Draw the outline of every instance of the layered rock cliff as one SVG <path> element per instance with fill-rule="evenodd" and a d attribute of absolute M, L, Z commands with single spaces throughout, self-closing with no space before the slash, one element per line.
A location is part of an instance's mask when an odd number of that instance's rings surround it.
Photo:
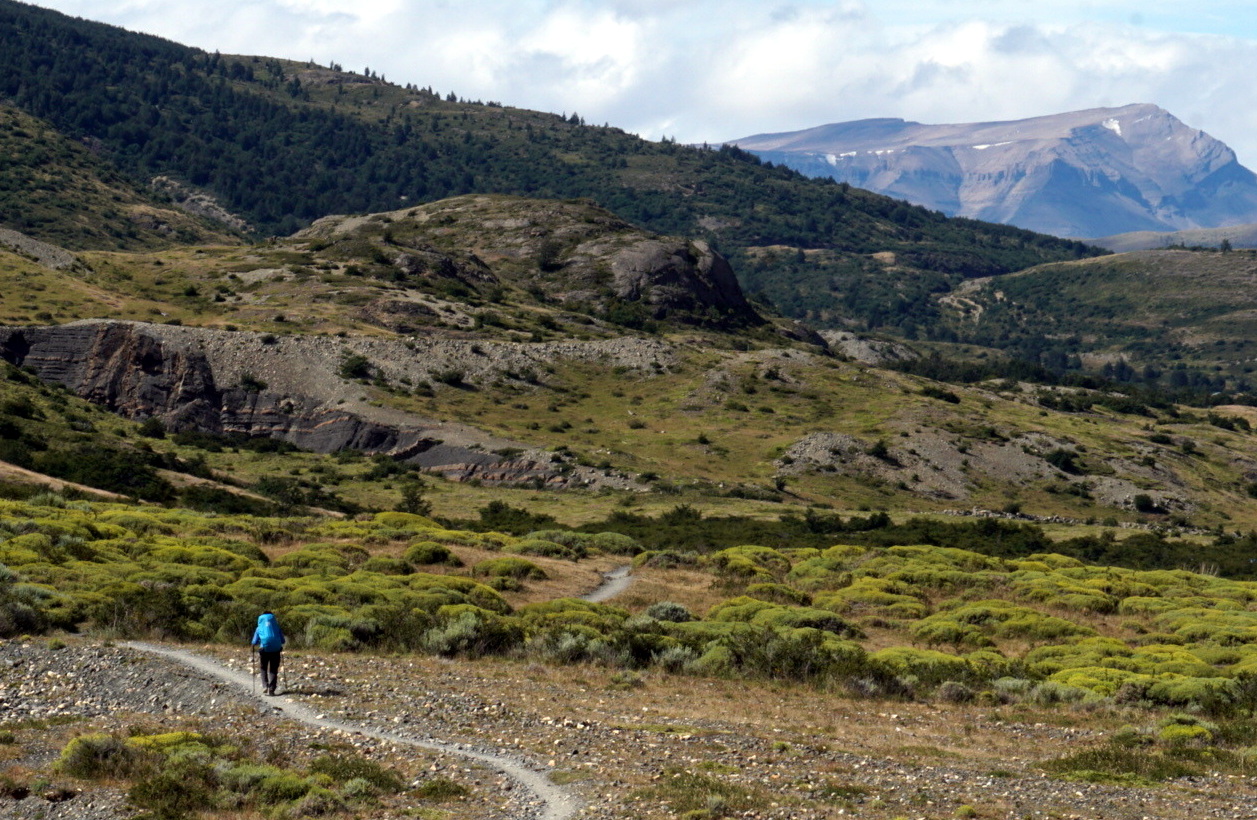
<path fill-rule="evenodd" d="M 1167 231 L 1257 222 L 1257 176 L 1239 164 L 1233 150 L 1207 134 L 1191 128 L 1155 105 L 1127 105 L 1007 122 L 931 125 L 895 119 L 876 119 L 828 125 L 797 132 L 759 135 L 732 141 L 740 147 L 813 176 L 826 176 L 954 215 L 1006 223 L 1059 236 L 1091 238 L 1132 231 Z"/>
<path fill-rule="evenodd" d="M 372 373 L 386 379 L 419 381 L 455 371 L 466 385 L 493 378 L 520 378 L 555 360 L 566 358 L 646 371 L 666 366 L 671 354 L 663 343 L 625 339 L 584 343 L 519 344 L 446 340 L 420 341 L 287 337 L 117 321 L 83 321 L 55 327 L 0 328 L 0 359 L 34 370 L 45 381 L 62 384 L 78 395 L 131 419 L 160 418 L 169 429 L 275 437 L 320 453 L 348 449 L 387 454 L 456 480 L 478 479 L 487 483 L 543 482 L 554 485 L 626 484 L 624 478 L 566 463 L 563 457 L 513 441 L 496 439 L 470 427 L 426 419 L 369 402 L 365 385 L 340 375 L 344 361 L 353 355 L 368 363 Z"/>

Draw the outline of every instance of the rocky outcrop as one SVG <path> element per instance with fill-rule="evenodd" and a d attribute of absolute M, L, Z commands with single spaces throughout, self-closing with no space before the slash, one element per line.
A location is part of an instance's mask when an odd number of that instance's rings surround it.
<path fill-rule="evenodd" d="M 40 241 L 14 230 L 0 228 L 0 247 L 5 248 L 31 259 L 40 265 L 53 270 L 72 270 L 83 267 L 81 261 L 71 252 L 63 248 Z"/>
<path fill-rule="evenodd" d="M 611 260 L 614 292 L 617 298 L 631 302 L 640 302 L 649 307 L 657 319 L 678 313 L 700 316 L 708 312 L 714 317 L 749 317 L 754 315 L 728 262 L 702 241 L 685 242 L 673 240 L 643 239 L 614 255 Z"/>
<path fill-rule="evenodd" d="M 568 463 L 562 456 L 492 437 L 467 426 L 434 421 L 369 403 L 363 383 L 341 377 L 340 367 L 347 356 L 363 357 L 374 375 L 395 381 L 418 381 L 457 369 L 464 384 L 491 378 L 536 378 L 532 366 L 562 354 L 642 371 L 665 366 L 667 352 L 662 344 L 623 342 L 559 343 L 535 346 L 448 341 L 430 342 L 271 336 L 129 322 L 84 321 L 56 327 L 0 328 L 0 359 L 34 370 L 42 379 L 64 385 L 78 395 L 131 419 L 162 418 L 168 429 L 274 437 L 320 453 L 348 449 L 387 454 L 456 480 L 478 479 L 488 483 L 537 482 L 559 486 L 627 484 L 623 478 Z"/>
<path fill-rule="evenodd" d="M 158 176 L 151 179 L 150 186 L 157 193 L 169 197 L 174 205 L 189 214 L 216 222 L 233 231 L 244 232 L 250 229 L 248 222 L 225 208 L 213 196 L 206 192 L 166 176 Z"/>
<path fill-rule="evenodd" d="M 649 234 L 587 201 L 557 201 L 493 195 L 468 195 L 383 214 L 323 217 L 291 239 L 309 243 L 327 256 L 366 267 L 387 262 L 400 282 L 420 278 L 449 280 L 483 293 L 512 286 L 550 303 L 562 304 L 607 317 L 623 317 L 624 306 L 655 319 L 722 327 L 747 327 L 765 323 L 745 297 L 728 261 L 705 242 Z"/>
<path fill-rule="evenodd" d="M 826 176 L 954 215 L 1006 223 L 1059 236 L 1093 238 L 1133 231 L 1169 231 L 1257 223 L 1257 176 L 1239 164 L 1233 150 L 1204 132 L 1191 128 L 1155 105 L 1131 105 L 1119 108 L 1103 108 L 1008 122 L 930 125 L 894 119 L 877 119 L 828 125 L 797 132 L 758 135 L 734 141 L 738 146 L 812 176 Z"/>
<path fill-rule="evenodd" d="M 833 352 L 858 362 L 872 366 L 882 367 L 916 359 L 920 357 L 916 351 L 902 343 L 865 337 L 848 331 L 832 330 L 821 330 L 818 334 Z"/>

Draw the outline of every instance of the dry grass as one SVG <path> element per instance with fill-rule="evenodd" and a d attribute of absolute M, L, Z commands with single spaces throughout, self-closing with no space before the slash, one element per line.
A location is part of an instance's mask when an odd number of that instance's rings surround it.
<path fill-rule="evenodd" d="M 700 618 L 715 605 L 728 597 L 723 590 L 717 587 L 711 573 L 686 569 L 662 569 L 646 567 L 634 570 L 632 583 L 628 591 L 607 603 L 637 612 L 661 601 L 669 601 L 683 605 Z"/>

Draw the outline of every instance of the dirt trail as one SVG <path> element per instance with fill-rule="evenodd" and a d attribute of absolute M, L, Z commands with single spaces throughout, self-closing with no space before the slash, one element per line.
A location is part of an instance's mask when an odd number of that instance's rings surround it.
<path fill-rule="evenodd" d="M 603 583 L 592 591 L 579 597 L 583 600 L 591 602 L 604 602 L 626 591 L 630 585 L 632 580 L 630 576 L 631 567 L 626 565 L 614 569 L 603 574 Z"/>
<path fill-rule="evenodd" d="M 506 774 L 535 796 L 538 807 L 537 820 L 566 820 L 576 814 L 580 806 L 578 799 L 568 791 L 550 781 L 546 774 L 530 768 L 518 759 L 477 749 L 467 745 L 433 739 L 422 739 L 380 730 L 372 727 L 328 718 L 299 702 L 282 697 L 272 698 L 255 695 L 260 702 L 291 719 L 308 725 L 426 749 L 471 759 Z M 236 686 L 243 690 L 253 692 L 252 676 L 229 668 L 215 661 L 188 651 L 144 642 L 127 642 L 127 647 L 164 657 Z"/>

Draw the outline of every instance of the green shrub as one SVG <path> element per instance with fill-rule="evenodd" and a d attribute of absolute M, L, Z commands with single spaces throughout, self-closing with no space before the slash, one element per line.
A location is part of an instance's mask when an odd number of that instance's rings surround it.
<path fill-rule="evenodd" d="M 319 786 L 311 786 L 307 792 L 293 803 L 288 813 L 291 817 L 321 817 L 342 812 L 348 809 L 343 799 L 332 790 Z"/>
<path fill-rule="evenodd" d="M 727 548 L 712 554 L 709 559 L 710 564 L 718 574 L 731 578 L 763 580 L 769 581 L 783 576 L 791 569 L 789 560 L 779 552 L 769 548 L 751 545 Z"/>
<path fill-rule="evenodd" d="M 431 541 L 418 541 L 408 547 L 403 556 L 404 560 L 414 565 L 432 565 L 441 564 L 451 566 L 461 566 L 462 562 L 454 556 L 452 552 L 444 545 Z"/>
<path fill-rule="evenodd" d="M 684 606 L 673 602 L 662 601 L 653 604 L 645 610 L 644 614 L 655 620 L 682 623 L 694 620 L 693 614 Z"/>
<path fill-rule="evenodd" d="M 560 598 L 544 602 L 530 604 L 520 609 L 517 615 L 532 628 L 550 628 L 567 625 L 579 625 L 593 628 L 599 632 L 610 633 L 620 628 L 628 618 L 628 611 L 605 604 L 595 603 L 573 598 Z"/>
<path fill-rule="evenodd" d="M 463 799 L 469 796 L 471 792 L 468 788 L 446 777 L 438 775 L 427 780 L 414 790 L 414 794 L 421 799 L 437 802 L 444 802 Z"/>
<path fill-rule="evenodd" d="M 641 545 L 634 539 L 627 535 L 613 532 L 602 532 L 591 535 L 587 543 L 588 548 L 606 554 L 630 556 L 636 555 L 642 551 Z"/>
<path fill-rule="evenodd" d="M 506 546 L 502 550 L 507 553 L 559 558 L 574 561 L 584 558 L 587 554 L 583 546 L 569 546 L 537 538 L 527 538 Z"/>
<path fill-rule="evenodd" d="M 683 552 L 668 550 L 643 551 L 634 556 L 631 564 L 634 569 L 649 567 L 665 569 L 671 569 L 688 566 L 696 566 L 700 560 L 699 554 L 693 551 Z"/>
<path fill-rule="evenodd" d="M 698 668 L 708 670 L 718 663 L 747 676 L 804 681 L 858 675 L 866 670 L 866 655 L 862 647 L 850 641 L 843 641 L 824 631 L 812 628 L 771 628 L 745 624 L 720 641 L 721 653 L 713 656 L 710 648 L 696 664 Z"/>
<path fill-rule="evenodd" d="M 517 619 L 504 617 L 471 605 L 464 604 L 444 606 L 438 612 L 438 624 L 426 633 L 423 640 L 423 647 L 426 651 L 447 656 L 463 655 L 474 657 L 503 652 L 520 645 L 523 641 L 523 630 Z"/>
<path fill-rule="evenodd" d="M 553 663 L 572 663 L 593 660 L 606 655 L 609 648 L 609 641 L 602 633 L 591 627 L 574 624 L 546 629 L 534 635 L 527 643 L 528 653 Z"/>
<path fill-rule="evenodd" d="M 473 566 L 471 571 L 474 575 L 483 576 L 509 577 L 520 579 L 543 580 L 549 577 L 541 568 L 531 562 L 521 558 L 511 557 L 502 557 L 482 561 Z"/>
<path fill-rule="evenodd" d="M 812 596 L 806 593 L 783 584 L 775 583 L 758 583 L 749 585 L 746 590 L 747 596 L 785 605 L 809 606 L 812 602 Z"/>
<path fill-rule="evenodd" d="M 911 630 L 914 639 L 932 646 L 941 644 L 983 646 L 991 644 L 993 638 L 1020 638 L 1040 641 L 1095 634 L 1091 628 L 999 600 L 987 600 L 961 605 L 953 609 L 939 612 L 924 619 Z"/>
<path fill-rule="evenodd" d="M 128 779 L 153 766 L 154 760 L 145 750 L 111 734 L 96 733 L 77 737 L 71 740 L 62 751 L 56 765 L 57 770 L 66 775 L 82 779 Z"/>
<path fill-rule="evenodd" d="M 925 617 L 929 612 L 927 605 L 913 594 L 916 590 L 910 585 L 903 582 L 867 576 L 854 578 L 848 587 L 816 596 L 815 606 L 845 614 L 879 614 L 900 618 L 917 619 Z"/>
<path fill-rule="evenodd" d="M 441 526 L 428 517 L 412 513 L 391 511 L 375 513 L 374 520 L 382 526 L 399 530 L 415 531 L 436 530 Z"/>
<path fill-rule="evenodd" d="M 365 572 L 372 572 L 387 575 L 407 575 L 413 572 L 413 566 L 404 559 L 391 558 L 384 556 L 373 556 L 362 565 L 361 570 Z"/>
<path fill-rule="evenodd" d="M 398 773 L 364 757 L 343 755 L 325 755 L 317 758 L 309 765 L 310 774 L 325 774 L 337 783 L 345 783 L 357 779 L 365 781 L 380 792 L 393 793 L 401 791 L 406 785 Z"/>
<path fill-rule="evenodd" d="M 870 654 L 870 660 L 886 668 L 897 676 L 911 676 L 928 685 L 939 684 L 948 680 L 969 680 L 975 671 L 967 659 L 933 650 L 927 650 L 904 647 L 890 647 Z"/>
<path fill-rule="evenodd" d="M 936 698 L 942 702 L 959 704 L 972 702 L 976 698 L 976 694 L 969 686 L 957 681 L 944 681 L 937 689 L 935 693 Z"/>
<path fill-rule="evenodd" d="M 306 795 L 311 789 L 313 784 L 306 777 L 294 772 L 282 770 L 276 770 L 258 781 L 250 791 L 250 795 L 259 802 L 265 805 L 277 805 L 281 803 L 297 800 Z"/>
<path fill-rule="evenodd" d="M 1088 689 L 1050 681 L 1045 681 L 1036 685 L 1028 694 L 1027 701 L 1039 706 L 1053 706 L 1059 704 L 1080 702 L 1094 697 L 1094 693 Z"/>

